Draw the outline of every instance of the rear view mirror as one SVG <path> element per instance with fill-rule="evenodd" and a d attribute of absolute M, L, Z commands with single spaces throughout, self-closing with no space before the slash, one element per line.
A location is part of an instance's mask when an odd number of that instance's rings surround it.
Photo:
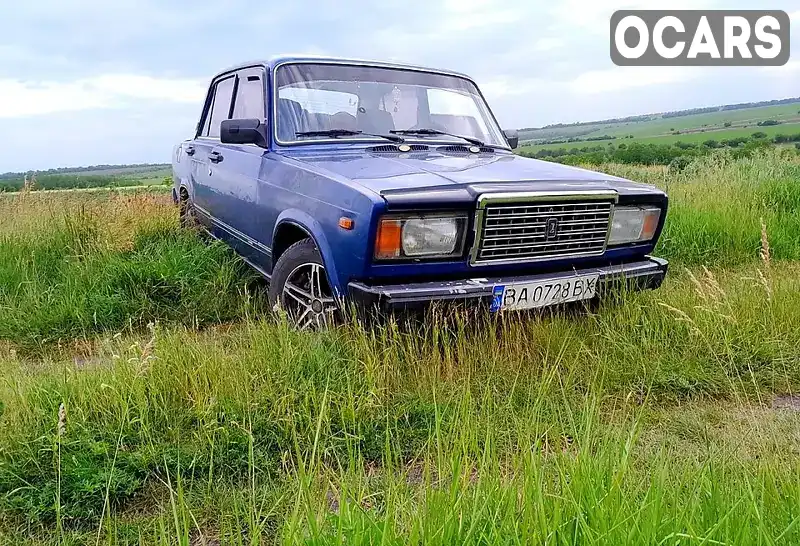
<path fill-rule="evenodd" d="M 504 130 L 503 132 L 509 145 L 512 149 L 516 149 L 518 147 L 519 139 L 518 130 Z"/>
<path fill-rule="evenodd" d="M 266 147 L 267 143 L 266 132 L 266 125 L 262 120 L 256 119 L 230 119 L 221 122 L 220 133 L 220 140 L 222 143 L 235 144 L 254 144 L 261 147 Z"/>

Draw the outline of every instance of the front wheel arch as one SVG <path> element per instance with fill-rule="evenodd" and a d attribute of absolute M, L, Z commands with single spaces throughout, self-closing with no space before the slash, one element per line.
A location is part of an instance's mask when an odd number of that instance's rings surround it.
<path fill-rule="evenodd" d="M 311 239 L 316 244 L 313 236 L 303 227 L 293 222 L 288 221 L 284 221 L 276 227 L 275 233 L 273 237 L 272 250 L 272 258 L 273 266 L 278 262 L 282 254 L 289 248 L 296 243 L 304 239 Z"/>
<path fill-rule="evenodd" d="M 270 304 L 274 309 L 281 308 L 295 325 L 302 329 L 307 327 L 318 328 L 332 325 L 337 322 L 341 302 L 333 292 L 322 256 L 314 239 L 306 237 L 292 244 L 277 261 L 271 278 L 268 294 Z"/>
<path fill-rule="evenodd" d="M 295 209 L 285 211 L 279 215 L 274 228 L 271 249 L 272 253 L 271 260 L 273 270 L 281 256 L 276 254 L 277 233 L 287 224 L 305 233 L 306 237 L 313 241 L 320 253 L 330 285 L 337 297 L 342 297 L 344 292 L 339 284 L 338 272 L 331 247 L 326 237 L 322 225 L 308 214 Z"/>

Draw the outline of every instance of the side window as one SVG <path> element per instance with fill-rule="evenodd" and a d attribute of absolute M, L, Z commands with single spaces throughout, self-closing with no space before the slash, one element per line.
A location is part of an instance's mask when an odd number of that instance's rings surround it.
<path fill-rule="evenodd" d="M 263 75 L 261 70 L 249 70 L 239 73 L 239 83 L 238 83 L 233 116 L 234 119 L 264 119 L 265 115 L 265 108 Z"/>
<path fill-rule="evenodd" d="M 203 127 L 200 133 L 200 136 L 208 136 L 211 116 L 211 108 L 209 108 L 209 110 L 206 115 L 203 123 Z M 212 98 L 212 107 L 213 105 L 213 96 Z"/>
<path fill-rule="evenodd" d="M 208 111 L 205 111 L 205 102 L 204 105 L 204 110 L 201 119 L 202 127 L 198 127 L 198 136 L 207 136 L 211 115 L 211 108 L 213 105 L 213 97 L 215 89 L 211 87 L 208 93 L 209 95 L 206 100 L 211 102 L 209 106 Z"/>
<path fill-rule="evenodd" d="M 215 94 L 209 117 L 210 121 L 206 131 L 207 136 L 212 137 L 219 137 L 220 133 L 220 125 L 223 120 L 229 119 L 230 108 L 235 79 L 233 76 L 224 80 L 219 81 L 216 85 Z"/>

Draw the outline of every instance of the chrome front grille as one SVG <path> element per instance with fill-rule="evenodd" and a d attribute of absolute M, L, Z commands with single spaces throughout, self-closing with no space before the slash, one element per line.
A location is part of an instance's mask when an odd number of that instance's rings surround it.
<path fill-rule="evenodd" d="M 480 200 L 476 221 L 476 239 L 472 255 L 472 263 L 519 262 L 598 255 L 602 254 L 605 250 L 613 207 L 617 197 L 615 192 L 595 192 L 587 195 L 555 195 L 531 196 L 526 199 L 519 197 L 514 201 L 513 194 L 493 199 L 491 193 Z"/>

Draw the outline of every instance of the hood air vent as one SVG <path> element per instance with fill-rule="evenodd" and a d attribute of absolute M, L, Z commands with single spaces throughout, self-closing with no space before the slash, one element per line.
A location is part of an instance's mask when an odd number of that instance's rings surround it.
<path fill-rule="evenodd" d="M 469 146 L 461 145 L 447 145 L 438 147 L 438 151 L 442 153 L 453 154 L 466 155 L 478 153 L 493 153 L 495 149 L 488 147 Z"/>
<path fill-rule="evenodd" d="M 399 153 L 420 152 L 429 150 L 429 146 L 418 144 L 406 145 L 400 144 L 402 145 L 380 145 L 369 148 L 368 151 L 372 153 L 385 153 L 389 154 L 394 153 Z"/>

